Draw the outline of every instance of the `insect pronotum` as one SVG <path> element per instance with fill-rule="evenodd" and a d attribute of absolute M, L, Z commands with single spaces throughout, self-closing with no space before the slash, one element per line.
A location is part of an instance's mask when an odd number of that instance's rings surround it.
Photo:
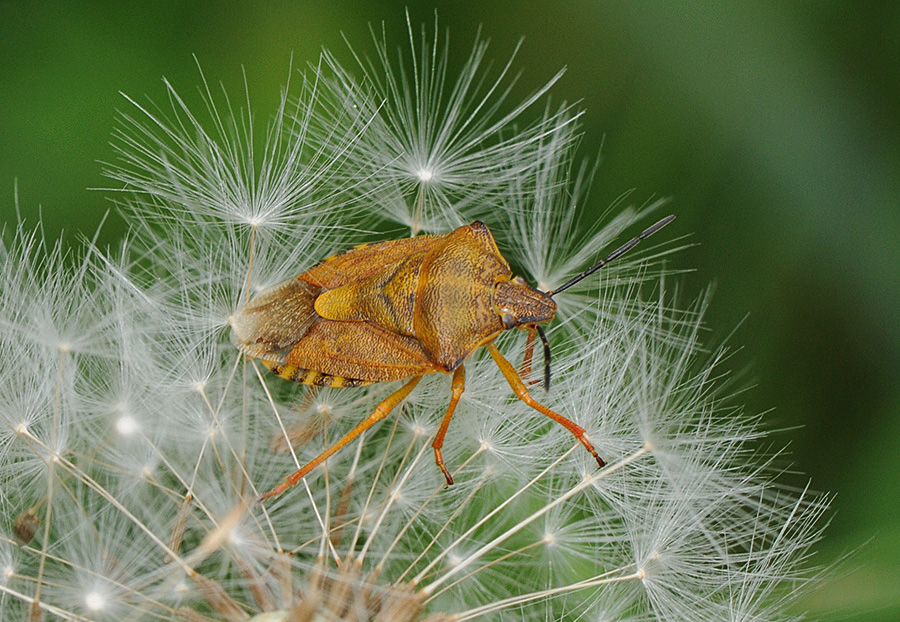
<path fill-rule="evenodd" d="M 366 419 L 260 499 L 279 495 L 375 423 L 388 415 L 415 387 L 425 374 L 437 372 L 452 374 L 450 403 L 432 443 L 436 463 L 450 486 L 454 481 L 440 453 L 450 422 L 465 387 L 465 359 L 484 345 L 518 398 L 567 429 L 595 459 L 601 468 L 605 465 L 581 427 L 533 399 L 522 377 L 492 342 L 503 331 L 518 327 L 528 331 L 522 374 L 529 373 L 536 331 L 541 336 L 545 355 L 545 388 L 549 388 L 549 345 L 539 325 L 555 318 L 556 304 L 552 298 L 629 251 L 633 247 L 674 220 L 674 215 L 661 219 L 590 268 L 555 289 L 545 292 L 529 286 L 522 277 L 514 276 L 507 261 L 501 255 L 487 226 L 477 221 L 443 235 L 429 235 L 360 245 L 324 259 L 303 273 L 260 294 L 230 318 L 235 343 L 247 356 L 258 359 L 279 377 L 312 386 L 351 387 L 407 379 L 406 383 L 383 400 Z"/>

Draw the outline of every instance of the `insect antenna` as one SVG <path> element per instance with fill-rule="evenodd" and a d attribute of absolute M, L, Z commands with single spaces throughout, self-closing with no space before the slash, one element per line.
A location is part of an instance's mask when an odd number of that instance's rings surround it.
<path fill-rule="evenodd" d="M 580 281 L 626 253 L 634 247 L 641 241 L 649 237 L 673 221 L 675 217 L 674 215 L 669 215 L 649 227 L 637 236 L 633 238 L 614 251 L 607 257 L 555 289 L 544 293 L 551 297 L 571 287 Z"/>
<path fill-rule="evenodd" d="M 580 281 L 626 253 L 634 247 L 641 241 L 649 237 L 673 221 L 676 215 L 669 215 L 649 227 L 614 251 L 604 259 L 571 279 L 556 289 L 544 293 L 551 297 L 571 287 Z M 541 326 L 534 324 L 543 343 L 544 355 L 544 391 L 550 391 L 551 372 L 550 368 L 551 354 L 549 342 Z"/>

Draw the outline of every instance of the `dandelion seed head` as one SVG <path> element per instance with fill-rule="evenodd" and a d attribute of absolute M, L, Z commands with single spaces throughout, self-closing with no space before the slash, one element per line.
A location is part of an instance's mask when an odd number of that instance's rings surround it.
<path fill-rule="evenodd" d="M 122 436 L 126 437 L 134 435 L 139 429 L 138 423 L 133 416 L 127 414 L 121 416 L 117 419 L 115 424 L 117 432 Z"/>
<path fill-rule="evenodd" d="M 171 224 L 173 220 L 212 227 L 224 232 L 231 242 L 250 233 L 278 236 L 288 230 L 301 236 L 310 236 L 329 216 L 341 212 L 345 202 L 338 186 L 322 187 L 332 174 L 336 161 L 343 157 L 342 143 L 352 142 L 355 132 L 345 134 L 346 138 L 329 141 L 332 151 L 328 155 L 307 140 L 310 116 L 319 99 L 316 89 L 303 87 L 297 98 L 286 88 L 266 132 L 255 132 L 251 110 L 236 112 L 226 94 L 223 102 L 213 95 L 207 84 L 196 107 L 184 100 L 170 83 L 165 82 L 170 106 L 166 109 L 127 98 L 137 112 L 121 116 L 115 135 L 119 161 L 108 168 L 106 174 L 128 186 L 138 196 L 125 207 L 134 218 L 144 223 Z M 211 127 L 206 127 L 195 114 L 195 108 L 203 108 L 216 119 Z"/>
<path fill-rule="evenodd" d="M 227 538 L 229 543 L 235 546 L 240 546 L 244 545 L 247 541 L 239 529 L 234 528 L 229 531 Z"/>
<path fill-rule="evenodd" d="M 107 605 L 107 600 L 105 596 L 99 592 L 93 591 L 86 594 L 84 600 L 85 607 L 89 610 L 94 611 L 99 611 L 104 609 Z"/>
<path fill-rule="evenodd" d="M 363 76 L 358 77 L 331 54 L 325 54 L 321 76 L 324 98 L 336 97 L 345 103 L 315 118 L 315 124 L 345 134 L 366 125 L 358 140 L 348 146 L 347 160 L 362 177 L 352 191 L 376 206 L 387 219 L 410 226 L 414 233 L 423 230 L 437 233 L 488 213 L 493 200 L 522 179 L 531 179 L 543 135 L 556 133 L 554 126 L 543 121 L 529 124 L 524 118 L 526 112 L 537 107 L 563 72 L 557 74 L 523 101 L 506 106 L 511 84 L 516 81 L 511 58 L 497 70 L 485 61 L 486 41 L 476 38 L 470 56 L 457 73 L 450 70 L 445 56 L 447 41 L 436 29 L 417 38 L 410 27 L 408 48 L 397 57 L 382 38 L 374 37 L 376 60 L 371 62 L 353 52 Z"/>

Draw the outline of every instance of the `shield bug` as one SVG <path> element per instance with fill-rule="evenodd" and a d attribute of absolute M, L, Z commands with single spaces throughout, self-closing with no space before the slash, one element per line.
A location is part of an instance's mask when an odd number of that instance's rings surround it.
<path fill-rule="evenodd" d="M 604 463 L 580 426 L 534 400 L 520 375 L 492 342 L 502 332 L 516 327 L 529 330 L 523 372 L 530 370 L 535 333 L 540 334 L 545 350 L 545 387 L 549 387 L 549 345 L 539 325 L 555 318 L 556 308 L 553 297 L 625 253 L 675 219 L 671 215 L 654 224 L 596 264 L 552 291 L 541 291 L 528 285 L 522 277 L 513 276 L 510 266 L 499 251 L 487 226 L 477 221 L 448 233 L 364 244 L 326 258 L 302 274 L 261 293 L 230 318 L 234 342 L 248 356 L 257 359 L 279 377 L 312 386 L 351 387 L 400 380 L 408 381 L 377 405 L 374 412 L 335 443 L 260 499 L 279 495 L 375 423 L 388 415 L 414 388 L 425 374 L 440 372 L 452 375 L 450 403 L 432 444 L 436 463 L 450 486 L 453 481 L 440 453 L 452 417 L 465 386 L 464 361 L 478 348 L 485 345 L 518 399 L 565 427 L 603 467 Z"/>

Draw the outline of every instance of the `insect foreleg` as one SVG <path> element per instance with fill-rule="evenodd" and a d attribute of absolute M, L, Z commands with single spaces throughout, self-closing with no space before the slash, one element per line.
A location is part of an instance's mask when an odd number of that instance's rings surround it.
<path fill-rule="evenodd" d="M 529 385 L 537 382 L 530 379 L 535 341 L 536 328 L 536 324 L 529 324 L 527 331 L 527 337 L 523 360 L 519 368 L 518 374 L 523 381 Z"/>
<path fill-rule="evenodd" d="M 536 333 L 540 336 L 544 350 L 544 378 L 543 382 L 545 391 L 549 391 L 550 387 L 550 345 L 544 332 L 538 324 L 531 324 L 527 326 L 528 332 L 522 364 L 519 367 L 518 374 L 521 380 L 528 386 L 537 384 L 540 380 L 530 378 L 532 366 Z"/>
<path fill-rule="evenodd" d="M 384 418 L 411 392 L 421 379 L 422 376 L 415 376 L 405 384 L 378 404 L 373 413 L 351 430 L 342 438 L 300 469 L 287 477 L 282 483 L 272 490 L 260 496 L 257 500 L 262 500 L 279 495 L 297 483 L 317 466 L 358 436 L 374 424 Z"/>
<path fill-rule="evenodd" d="M 492 357 L 518 398 L 534 409 L 555 421 L 571 432 L 576 438 L 594 457 L 600 467 L 605 466 L 605 462 L 601 459 L 587 437 L 585 430 L 567 418 L 560 415 L 533 399 L 530 395 L 524 383 L 513 366 L 500 352 L 494 343 L 490 342 L 487 347 Z"/>
<path fill-rule="evenodd" d="M 434 450 L 436 463 L 444 475 L 448 486 L 454 484 L 453 479 L 450 473 L 444 464 L 441 450 L 449 424 L 465 386 L 465 374 L 464 365 L 460 364 L 454 372 L 452 377 L 451 398 L 447 411 L 442 421 L 439 429 L 432 444 Z"/>

